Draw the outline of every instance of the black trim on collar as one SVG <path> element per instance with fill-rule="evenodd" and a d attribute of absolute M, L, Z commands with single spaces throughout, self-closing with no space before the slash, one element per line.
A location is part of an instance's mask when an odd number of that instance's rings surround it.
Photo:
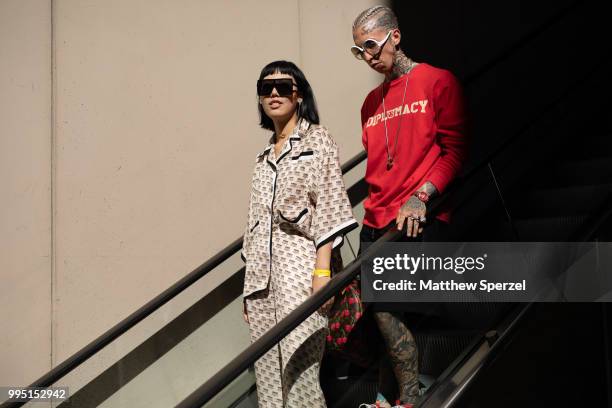
<path fill-rule="evenodd" d="M 301 133 L 306 132 L 310 129 L 312 125 L 304 119 L 300 119 L 300 123 L 298 121 L 296 133 L 289 137 L 290 146 L 289 150 L 279 157 L 276 162 L 272 167 L 276 170 L 276 166 L 281 160 L 283 158 L 293 149 L 292 141 L 300 141 L 302 138 Z M 264 151 L 257 156 L 257 159 L 261 159 L 262 157 L 267 155 L 273 146 L 274 145 L 270 144 L 264 149 Z M 272 139 L 270 139 L 270 143 L 272 143 Z M 303 124 L 306 123 L 306 125 Z"/>
<path fill-rule="evenodd" d="M 264 150 L 264 151 L 260 153 L 257 157 L 259 159 L 264 156 L 268 154 L 272 147 L 273 146 L 267 146 Z"/>
<path fill-rule="evenodd" d="M 293 137 L 292 137 L 288 140 L 289 144 L 289 149 L 284 153 L 276 160 L 276 164 L 279 164 L 281 160 L 285 157 L 292 151 L 293 147 L 293 141 L 296 140 L 300 140 Z"/>
<path fill-rule="evenodd" d="M 276 164 L 272 161 L 266 158 L 266 161 L 275 172 L 277 171 L 277 169 Z"/>

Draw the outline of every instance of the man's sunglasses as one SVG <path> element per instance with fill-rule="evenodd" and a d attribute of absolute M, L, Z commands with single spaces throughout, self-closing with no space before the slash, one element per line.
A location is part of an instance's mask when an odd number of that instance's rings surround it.
<path fill-rule="evenodd" d="M 294 91 L 294 84 L 292 79 L 287 78 L 285 79 L 261 79 L 257 81 L 257 94 L 260 96 L 269 96 L 272 92 L 275 88 L 279 96 L 284 97 L 288 97 L 292 95 Z"/>
<path fill-rule="evenodd" d="M 390 30 L 384 39 L 380 41 L 371 38 L 364 41 L 363 48 L 355 45 L 351 47 L 351 52 L 357 59 L 362 60 L 364 59 L 364 51 L 371 55 L 374 59 L 378 59 L 382 50 L 389 38 L 393 30 Z"/>

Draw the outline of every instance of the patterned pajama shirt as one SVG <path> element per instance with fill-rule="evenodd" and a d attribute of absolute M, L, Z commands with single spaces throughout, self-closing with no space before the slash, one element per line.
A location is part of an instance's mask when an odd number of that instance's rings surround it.
<path fill-rule="evenodd" d="M 244 237 L 242 256 L 246 264 L 244 295 L 249 320 L 251 341 L 255 341 L 303 302 L 311 295 L 312 274 L 315 264 L 317 248 L 331 241 L 334 247 L 341 244 L 345 233 L 357 227 L 342 179 L 337 146 L 325 128 L 311 124 L 302 119 L 276 158 L 272 142 L 257 158 L 253 177 L 247 225 Z M 327 333 L 327 318 L 315 312 L 304 321 L 255 363 L 255 369 L 259 406 L 268 408 L 301 407 L 317 408 L 326 406 L 319 382 L 319 370 Z"/>

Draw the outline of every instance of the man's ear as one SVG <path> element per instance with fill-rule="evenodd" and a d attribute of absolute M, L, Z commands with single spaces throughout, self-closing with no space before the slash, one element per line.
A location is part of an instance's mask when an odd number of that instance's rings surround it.
<path fill-rule="evenodd" d="M 399 29 L 395 29 L 392 34 L 392 38 L 395 49 L 398 50 L 400 49 L 401 35 L 401 33 Z"/>

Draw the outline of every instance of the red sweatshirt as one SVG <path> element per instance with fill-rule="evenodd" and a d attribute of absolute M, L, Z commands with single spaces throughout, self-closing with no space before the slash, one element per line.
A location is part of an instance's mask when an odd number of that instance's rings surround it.
<path fill-rule="evenodd" d="M 443 193 L 448 184 L 457 174 L 466 156 L 465 118 L 461 86 L 455 77 L 448 71 L 422 63 L 415 67 L 407 74 L 388 83 L 383 83 L 369 93 L 364 102 L 361 111 L 363 145 L 368 155 L 365 179 L 369 186 L 369 195 L 364 203 L 365 211 L 364 224 L 376 228 L 383 228 L 396 218 L 399 208 L 428 180 L 435 186 L 439 193 Z M 393 158 L 393 167 L 387 171 L 387 156 L 385 140 L 385 116 L 387 120 L 387 129 L 390 153 Z M 436 217 L 448 223 L 450 216 L 449 210 L 444 210 Z M 384 115 L 381 91 L 385 92 L 386 115 Z M 403 107 L 402 101 L 406 79 L 408 83 Z M 396 146 L 395 142 L 398 126 L 400 127 Z"/>

